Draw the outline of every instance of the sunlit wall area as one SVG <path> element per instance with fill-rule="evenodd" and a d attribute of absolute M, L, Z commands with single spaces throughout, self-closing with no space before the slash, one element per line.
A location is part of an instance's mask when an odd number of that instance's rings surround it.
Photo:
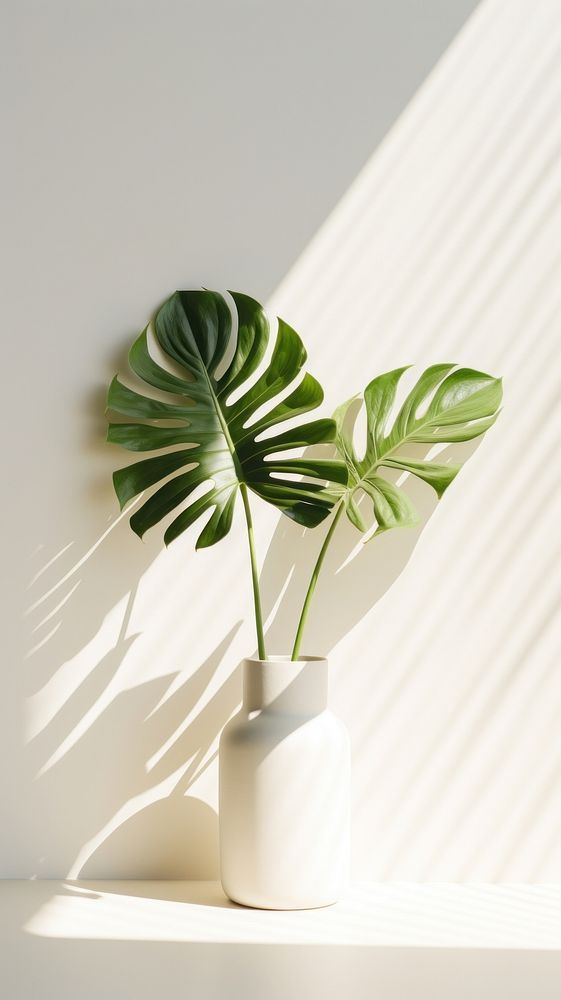
<path fill-rule="evenodd" d="M 431 518 L 421 532 L 377 538 L 340 572 L 336 558 L 319 594 L 307 646 L 334 645 L 335 698 L 353 733 L 355 866 L 375 878 L 558 879 L 561 873 L 561 746 L 559 461 L 561 370 L 561 126 L 558 111 L 561 94 L 561 23 L 557 3 L 489 0 L 477 11 L 272 299 L 275 309 L 306 330 L 330 398 L 338 400 L 362 388 L 369 375 L 411 362 L 453 361 L 504 376 L 504 410 L 436 511 L 427 487 L 416 492 Z M 367 591 L 377 599 L 373 612 L 361 615 Z M 339 566 L 353 543 L 350 531 L 339 555 Z"/>
<path fill-rule="evenodd" d="M 104 444 L 104 389 L 151 312 L 174 287 L 203 285 L 251 292 L 300 331 L 309 349 L 310 368 L 326 387 L 325 413 L 360 389 L 373 374 L 402 365 L 454 361 L 505 376 L 504 411 L 480 447 L 464 446 L 465 468 L 438 507 L 427 486 L 405 483 L 423 516 L 420 528 L 386 535 L 363 546 L 352 526 L 344 526 L 332 549 L 309 622 L 304 652 L 329 654 L 333 663 L 332 706 L 346 720 L 353 743 L 353 869 L 357 877 L 403 879 L 557 879 L 561 873 L 561 682 L 558 669 L 559 432 L 561 263 L 561 59 L 561 21 L 556 0 L 399 0 L 395 3 L 343 2 L 200 4 L 128 4 L 9 5 L 3 41 L 8 146 L 5 344 L 9 471 L 2 673 L 0 875 L 29 877 L 217 878 L 216 737 L 240 701 L 240 658 L 255 651 L 247 545 L 239 509 L 229 538 L 210 550 L 194 553 L 195 529 L 164 550 L 159 528 L 140 543 L 117 508 L 110 473 L 131 457 Z M 306 582 L 324 530 L 304 533 L 272 511 L 254 506 L 270 650 L 287 651 Z"/>

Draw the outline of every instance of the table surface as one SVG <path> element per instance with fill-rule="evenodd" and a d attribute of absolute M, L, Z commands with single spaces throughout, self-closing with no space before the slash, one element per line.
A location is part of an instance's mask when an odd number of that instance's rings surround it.
<path fill-rule="evenodd" d="M 319 997 L 375 997 L 379 1000 L 488 1000 L 561 997 L 561 884 L 522 885 L 354 883 L 336 906 L 306 911 L 268 911 L 245 908 L 229 902 L 216 882 L 130 881 L 29 881 L 0 881 L 1 980 L 8 983 L 8 1000 L 43 998 L 156 997 L 188 996 L 203 1000 L 226 997 L 271 1000 L 302 995 L 309 988 Z"/>

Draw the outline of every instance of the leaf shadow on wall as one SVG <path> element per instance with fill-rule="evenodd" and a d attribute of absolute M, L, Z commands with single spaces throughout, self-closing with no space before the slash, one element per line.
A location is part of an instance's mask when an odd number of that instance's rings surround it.
<path fill-rule="evenodd" d="M 115 504 L 109 477 L 118 460 L 101 442 L 102 393 L 96 391 L 88 406 L 97 421 L 89 456 L 99 473 L 75 498 L 84 441 L 40 449 L 34 458 L 35 481 L 61 492 L 48 504 L 43 536 L 50 545 L 30 594 L 33 655 L 25 662 L 24 683 L 32 728 L 26 750 L 27 788 L 17 795 L 25 804 L 29 842 L 26 854 L 36 858 L 35 875 L 46 877 L 69 872 L 87 877 L 118 875 L 213 878 L 217 873 L 217 819 L 213 809 L 188 791 L 211 760 L 215 738 L 240 699 L 240 674 L 237 668 L 219 685 L 239 624 L 227 609 L 208 656 L 190 656 L 173 672 L 138 683 L 128 673 L 128 662 L 142 640 L 129 627 L 138 585 L 160 553 L 162 536 L 157 532 L 143 545 L 132 546 L 128 526 L 114 518 Z M 217 129 L 218 145 L 206 144 L 198 168 L 216 208 L 209 224 L 208 199 L 196 197 L 189 209 L 189 225 L 180 259 L 219 274 L 236 264 L 237 283 L 250 274 L 254 292 L 264 298 L 275 287 L 336 204 L 477 2 L 466 0 L 448 18 L 440 17 L 430 32 L 408 34 L 416 44 L 403 44 L 403 18 L 382 11 L 365 37 L 386 39 L 380 50 L 388 58 L 374 60 L 381 98 L 373 107 L 369 89 L 347 73 L 322 76 L 333 81 L 339 109 L 334 115 L 330 102 L 316 100 L 315 88 L 297 88 L 287 104 L 282 76 L 278 108 L 296 130 L 285 144 L 287 165 L 292 159 L 291 147 L 301 150 L 298 171 L 290 173 L 276 155 L 255 158 L 255 172 L 248 174 L 244 158 L 232 158 L 234 185 L 224 185 L 223 157 L 224 135 Z M 380 597 L 407 562 L 419 532 L 395 533 L 372 542 L 348 568 L 334 574 L 357 535 L 344 524 L 328 560 L 309 623 L 306 645 L 328 651 Z M 265 601 L 269 608 L 291 577 L 269 635 L 270 647 L 287 648 L 304 582 L 315 555 L 320 533 L 302 533 L 282 517 L 262 570 Z M 256 120 L 265 123 L 271 138 L 279 132 L 268 91 L 263 91 L 262 115 L 247 116 L 233 88 L 235 109 L 231 134 L 238 146 L 255 145 Z M 70 463 L 79 470 L 68 491 L 70 501 L 64 508 L 76 522 L 65 524 L 56 500 L 64 494 Z M 330 46 L 313 45 L 317 81 L 331 61 Z M 166 576 L 166 599 L 178 609 L 183 580 L 175 581 L 171 569 Z M 104 234 L 106 273 L 122 268 L 122 253 L 112 251 Z M 75 411 L 64 411 L 64 425 L 79 425 L 85 409 L 83 398 L 75 398 Z M 309 78 L 310 47 L 303 34 L 300 47 L 305 80 Z M 429 517 L 433 501 L 427 488 L 418 502 L 422 515 Z M 211 68 L 209 96 L 216 94 L 221 115 L 223 100 Z M 333 126 L 338 128 L 337 156 L 323 156 L 333 145 Z M 125 368 L 123 356 L 114 359 L 107 376 Z M 257 94 L 251 71 L 242 77 L 243 86 Z M 311 12 L 307 32 L 317 42 L 317 23 Z M 343 599 L 342 583 L 354 590 L 352 601 Z M 396 52 L 401 54 L 403 73 L 395 74 Z M 229 33 L 217 40 L 231 50 Z M 110 634 L 100 653 L 99 634 Z M 234 209 L 243 227 L 230 224 Z M 195 558 L 197 580 L 203 580 L 203 571 Z M 198 102 L 206 121 L 208 101 Z M 215 601 L 224 603 L 224 591 L 216 591 Z M 265 60 L 270 62 L 271 46 L 264 46 Z M 193 533 L 184 542 L 192 547 Z"/>
<path fill-rule="evenodd" d="M 161 537 L 156 533 L 143 545 L 132 538 L 126 516 L 115 517 L 115 501 L 110 475 L 116 464 L 115 450 L 105 447 L 104 400 L 101 389 L 90 400 L 91 429 L 87 446 L 95 472 L 84 486 L 83 520 L 92 527 L 107 511 L 105 526 L 89 545 L 82 532 L 79 541 L 64 544 L 64 537 L 49 551 L 42 548 L 35 556 L 39 562 L 29 588 L 28 628 L 31 648 L 26 659 L 23 681 L 28 716 L 26 749 L 28 830 L 34 841 L 35 877 L 51 877 L 63 872 L 73 877 L 216 878 L 218 874 L 218 839 L 216 811 L 188 790 L 214 758 L 213 742 L 239 702 L 240 672 L 236 668 L 217 684 L 217 675 L 241 624 L 233 614 L 222 616 L 224 631 L 216 636 L 214 647 L 202 661 L 187 648 L 166 658 L 166 664 L 177 661 L 179 669 L 138 683 L 126 660 L 141 635 L 131 630 L 131 617 L 140 582 L 162 551 Z M 158 642 L 166 644 L 183 601 L 185 579 L 166 578 L 165 598 L 146 630 L 156 621 Z M 116 355 L 111 364 L 123 370 L 125 357 Z"/>
<path fill-rule="evenodd" d="M 420 521 L 413 527 L 390 531 L 363 542 L 363 537 L 345 516 L 337 527 L 323 565 L 307 622 L 301 653 L 327 655 L 369 612 L 391 587 L 408 563 L 425 527 L 439 503 L 433 489 L 415 477 L 408 475 L 402 487 L 418 511 Z M 262 596 L 266 615 L 270 615 L 281 592 L 282 596 L 267 632 L 267 651 L 274 653 L 287 652 L 292 648 L 297 624 L 311 573 L 327 529 L 321 526 L 313 531 L 299 528 L 287 519 L 282 517 L 268 550 L 261 578 Z M 447 446 L 440 454 L 437 460 L 443 464 L 462 464 L 479 446 L 480 440 Z M 428 454 L 429 448 L 422 446 L 409 446 L 410 456 L 420 460 Z M 400 473 L 384 469 L 384 474 L 394 483 L 398 480 Z"/>
<path fill-rule="evenodd" d="M 110 550 L 103 539 L 67 570 L 63 564 L 74 562 L 73 547 L 67 549 L 39 576 L 43 597 L 35 600 L 40 625 L 56 620 L 58 627 L 28 661 L 27 692 L 31 698 L 47 693 L 56 706 L 28 741 L 28 760 L 33 779 L 33 821 L 41 826 L 45 854 L 37 860 L 37 875 L 66 871 L 71 877 L 100 878 L 118 874 L 122 878 L 218 878 L 218 834 L 216 810 L 188 791 L 216 755 L 212 748 L 222 728 L 239 703 L 242 680 L 237 666 L 207 699 L 206 693 L 227 655 L 241 623 L 234 621 L 206 659 L 176 672 L 124 686 L 115 680 L 139 635 L 130 633 L 130 620 L 139 582 L 161 547 L 159 536 L 148 545 L 135 547 L 138 557 L 131 573 L 129 528 L 125 520 L 111 534 Z M 410 475 L 403 486 L 420 513 L 417 528 L 391 532 L 360 546 L 358 554 L 349 559 L 361 537 L 346 519 L 339 526 L 325 563 L 309 621 L 304 651 L 328 653 L 371 609 L 402 572 L 437 504 L 435 493 L 425 484 Z M 267 633 L 269 652 L 289 650 L 305 588 L 326 528 L 305 532 L 281 516 L 265 559 L 261 576 L 264 605 L 269 611 L 283 594 Z M 82 667 L 80 677 L 70 677 L 74 658 L 89 646 L 107 614 L 116 614 L 114 645 L 103 655 Z M 478 443 L 446 447 L 439 461 L 464 460 Z M 172 607 L 181 595 L 182 581 L 170 581 L 167 597 Z M 105 488 L 112 500 L 107 474 Z"/>
<path fill-rule="evenodd" d="M 49 869 L 66 863 L 69 838 L 75 858 L 71 871 L 72 877 L 103 877 L 118 871 L 123 878 L 213 878 L 217 876 L 217 828 L 215 811 L 202 800 L 188 794 L 189 787 L 207 764 L 204 760 L 216 736 L 238 701 L 239 671 L 233 672 L 151 769 L 146 763 L 159 752 L 171 733 L 175 733 L 209 685 L 239 625 L 235 626 L 209 657 L 167 700 L 162 700 L 180 674 L 171 674 L 138 684 L 131 689 L 119 691 L 70 748 L 38 775 L 39 800 L 48 801 L 51 810 L 64 826 L 71 825 L 71 837 L 66 829 L 60 840 L 62 855 L 47 858 Z M 66 738 L 73 722 L 86 714 L 95 692 L 118 667 L 130 644 L 138 637 L 125 639 L 103 660 L 47 727 L 30 744 L 30 754 L 37 763 Z M 56 846 L 60 837 L 55 829 L 47 841 Z"/>

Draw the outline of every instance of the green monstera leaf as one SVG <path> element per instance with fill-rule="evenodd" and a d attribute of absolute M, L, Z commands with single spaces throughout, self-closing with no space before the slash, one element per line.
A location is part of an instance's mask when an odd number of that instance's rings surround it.
<path fill-rule="evenodd" d="M 230 292 L 238 317 L 233 355 L 231 313 L 224 296 L 211 290 L 177 291 L 158 309 L 153 326 L 156 341 L 179 375 L 158 364 L 149 353 L 147 328 L 135 342 L 128 356 L 131 369 L 145 383 L 170 395 L 164 400 L 135 391 L 115 377 L 108 392 L 107 410 L 130 421 L 109 424 L 108 440 L 133 451 L 156 451 L 160 453 L 116 471 L 113 478 L 121 507 L 148 488 L 161 484 L 130 518 L 131 527 L 140 536 L 201 488 L 206 488 L 183 509 L 164 532 L 167 545 L 203 515 L 212 512 L 198 538 L 197 548 L 213 545 L 229 532 L 239 487 L 248 488 L 303 526 L 314 527 L 327 516 L 338 494 L 324 484 L 346 484 L 346 466 L 335 459 L 277 457 L 280 453 L 334 440 L 337 425 L 331 419 L 319 419 L 270 435 L 282 422 L 312 410 L 322 402 L 323 392 L 319 384 L 308 372 L 282 400 L 276 398 L 294 382 L 306 361 L 306 352 L 298 334 L 281 320 L 269 364 L 244 392 L 243 388 L 263 359 L 269 340 L 269 325 L 261 304 L 246 295 Z"/>
<path fill-rule="evenodd" d="M 450 364 L 437 364 L 425 370 L 404 401 L 391 427 L 387 427 L 399 382 L 406 368 L 395 369 L 372 380 L 364 391 L 367 427 L 366 446 L 363 457 L 358 456 L 353 444 L 353 431 L 359 408 L 356 397 L 343 404 L 334 414 L 337 425 L 337 447 L 348 468 L 348 485 L 344 499 L 347 516 L 362 533 L 370 529 L 357 503 L 366 495 L 371 502 L 377 526 L 376 534 L 395 527 L 408 526 L 417 522 L 418 516 L 407 494 L 380 474 L 381 468 L 401 470 L 419 477 L 433 487 L 439 499 L 460 470 L 461 465 L 450 465 L 431 460 L 417 460 L 408 456 L 405 446 L 412 443 L 433 444 L 467 441 L 484 433 L 496 421 L 502 397 L 502 380 L 471 369 L 458 368 Z"/>

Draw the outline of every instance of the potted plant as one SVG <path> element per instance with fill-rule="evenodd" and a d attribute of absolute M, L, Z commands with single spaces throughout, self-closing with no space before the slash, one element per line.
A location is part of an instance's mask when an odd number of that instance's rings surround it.
<path fill-rule="evenodd" d="M 497 418 L 502 394 L 500 380 L 476 371 L 440 363 L 424 371 L 388 425 L 404 367 L 373 378 L 362 394 L 367 424 L 365 452 L 359 456 L 353 444 L 353 429 L 361 399 L 355 396 L 336 410 L 333 419 L 304 420 L 282 430 L 283 422 L 315 410 L 324 399 L 320 384 L 307 372 L 290 391 L 307 358 L 300 336 L 280 318 L 270 361 L 263 361 L 271 333 L 263 307 L 247 295 L 231 292 L 232 310 L 222 294 L 209 290 L 177 291 L 158 309 L 153 322 L 154 337 L 169 362 L 164 368 L 150 354 L 147 327 L 128 353 L 131 370 L 148 386 L 167 394 L 164 399 L 134 391 L 115 377 L 108 391 L 108 412 L 120 418 L 109 425 L 108 440 L 133 451 L 157 453 L 113 473 L 114 486 L 122 508 L 143 491 L 157 486 L 131 516 L 130 525 L 139 537 L 182 504 L 163 536 L 167 545 L 206 514 L 196 547 L 211 546 L 228 534 L 239 493 L 247 525 L 258 655 L 243 662 L 243 706 L 222 731 L 219 748 L 221 877 L 226 894 L 241 904 L 269 908 L 306 908 L 334 903 L 346 878 L 348 858 L 350 759 L 348 738 L 342 723 L 327 709 L 328 665 L 325 657 L 300 654 L 306 621 L 323 560 L 341 517 L 346 515 L 360 532 L 370 531 L 364 512 L 366 502 L 372 509 L 377 533 L 417 522 L 416 513 L 405 492 L 380 473 L 393 468 L 422 478 L 441 496 L 460 469 L 431 459 L 412 459 L 405 445 L 465 441 L 483 434 Z M 272 656 L 266 651 L 250 501 L 252 493 L 308 529 L 331 518 L 313 570 L 290 654 Z M 300 456 L 302 448 L 327 443 L 338 457 Z"/>

